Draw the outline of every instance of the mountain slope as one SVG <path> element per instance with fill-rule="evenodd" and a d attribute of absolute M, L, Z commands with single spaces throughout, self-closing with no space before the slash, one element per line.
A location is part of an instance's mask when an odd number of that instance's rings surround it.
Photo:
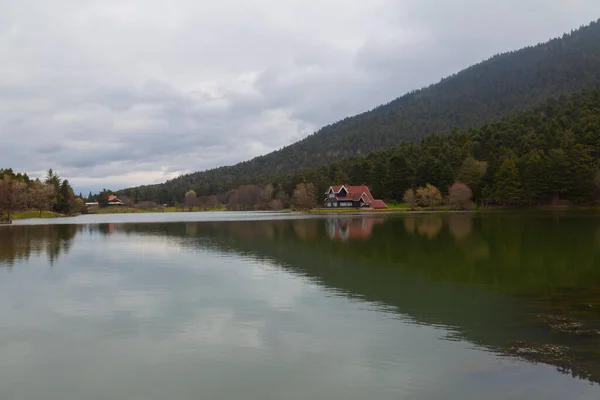
<path fill-rule="evenodd" d="M 216 193 L 240 184 L 262 182 L 275 175 L 324 164 L 351 156 L 396 145 L 401 140 L 417 141 L 432 133 L 446 133 L 455 127 L 462 129 L 476 127 L 514 112 L 538 105 L 550 97 L 573 93 L 600 83 L 600 19 L 569 34 L 542 44 L 495 56 L 486 61 L 479 63 L 426 88 L 409 93 L 391 102 L 359 115 L 345 119 L 323 128 L 303 140 L 279 150 L 236 165 L 185 175 L 160 185 L 152 185 L 153 190 L 186 186 L 203 187 L 207 192 Z"/>

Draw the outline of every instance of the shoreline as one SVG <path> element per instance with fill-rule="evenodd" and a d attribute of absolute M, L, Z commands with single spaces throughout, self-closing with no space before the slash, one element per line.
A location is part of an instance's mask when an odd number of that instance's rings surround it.
<path fill-rule="evenodd" d="M 318 208 L 305 210 L 294 210 L 290 209 L 276 210 L 261 210 L 267 213 L 290 213 L 324 215 L 329 214 L 335 215 L 340 214 L 368 215 L 411 214 L 454 213 L 477 213 L 508 212 L 542 212 L 565 211 L 577 211 L 600 212 L 600 206 L 597 205 L 593 206 L 551 206 L 529 207 L 496 207 L 474 208 L 459 210 L 444 206 L 435 209 L 419 208 L 411 209 L 407 207 L 392 207 L 380 210 L 370 209 L 349 208 L 337 209 Z M 122 214 L 153 213 L 192 213 L 215 212 L 235 212 L 258 211 L 256 210 L 228 210 L 224 208 L 188 211 L 184 210 L 177 210 L 169 208 L 162 210 L 139 210 L 135 209 L 119 210 L 108 209 L 101 212 L 93 212 L 85 214 L 81 214 L 65 215 L 49 211 L 43 211 L 40 217 L 39 211 L 29 211 L 12 214 L 12 221 L 24 219 L 46 219 L 75 217 L 81 215 L 109 215 Z"/>

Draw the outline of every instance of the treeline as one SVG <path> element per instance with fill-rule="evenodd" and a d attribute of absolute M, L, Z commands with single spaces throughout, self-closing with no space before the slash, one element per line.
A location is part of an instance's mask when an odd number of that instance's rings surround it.
<path fill-rule="evenodd" d="M 185 175 L 158 185 L 137 187 L 143 197 L 159 198 L 164 202 L 173 202 L 173 193 L 179 202 L 189 188 L 201 189 L 203 195 L 222 193 L 242 185 L 253 183 L 264 185 L 270 182 L 275 174 L 288 173 L 329 163 L 397 145 L 401 140 L 416 142 L 433 133 L 446 134 L 456 127 L 460 130 L 479 127 L 494 120 L 508 116 L 518 111 L 538 106 L 551 97 L 573 93 L 600 84 L 600 20 L 542 44 L 495 56 L 427 87 L 407 94 L 391 102 L 359 115 L 347 118 L 323 128 L 311 136 L 275 152 L 235 165 Z"/>
<path fill-rule="evenodd" d="M 183 207 L 191 211 L 196 208 L 203 210 L 213 209 L 220 206 L 225 206 L 229 210 L 280 210 L 291 207 L 295 209 L 308 209 L 316 207 L 318 203 L 318 197 L 316 189 L 313 184 L 300 183 L 296 186 L 291 197 L 285 192 L 281 190 L 277 190 L 275 186 L 269 183 L 265 186 L 247 185 L 243 185 L 237 188 L 229 190 L 228 192 L 210 196 L 198 196 L 194 190 L 190 190 L 185 194 Z"/>
<path fill-rule="evenodd" d="M 13 213 L 21 211 L 35 210 L 39 212 L 41 217 L 43 211 L 53 211 L 62 214 L 68 215 L 85 212 L 86 208 L 82 196 L 75 196 L 74 192 L 68 181 L 62 179 L 51 168 L 44 180 L 32 179 L 25 173 L 17 173 L 10 169 L 0 169 L 0 219 L 5 218 L 10 220 Z"/>
<path fill-rule="evenodd" d="M 487 204 L 516 205 L 520 204 L 537 205 L 560 201 L 584 204 L 598 200 L 600 189 L 600 89 L 596 88 L 567 97 L 549 100 L 545 105 L 479 128 L 460 132 L 456 130 L 448 135 L 430 135 L 419 144 L 405 142 L 392 149 L 371 153 L 363 157 L 353 157 L 327 166 L 305 170 L 282 178 L 279 183 L 291 185 L 298 181 L 313 181 L 320 190 L 326 189 L 332 182 L 368 183 L 375 197 L 401 201 L 408 189 L 433 185 L 446 195 L 453 182 L 461 182 L 469 186 L 476 201 Z"/>
<path fill-rule="evenodd" d="M 538 205 L 562 201 L 583 204 L 595 202 L 600 194 L 600 88 L 550 100 L 541 106 L 489 124 L 480 128 L 460 131 L 456 129 L 446 135 L 431 134 L 418 143 L 404 142 L 393 148 L 349 158 L 327 165 L 285 174 L 262 176 L 250 183 L 260 186 L 271 185 L 269 191 L 292 197 L 298 184 L 313 184 L 317 194 L 317 202 L 330 185 L 344 183 L 367 184 L 375 197 L 395 201 L 404 201 L 407 189 L 427 188 L 428 184 L 439 189 L 441 196 L 448 198 L 450 186 L 457 182 L 467 184 L 474 200 L 480 204 L 521 205 Z M 162 202 L 183 203 L 186 192 L 191 189 L 199 196 L 215 195 L 222 204 L 227 204 L 233 193 L 232 188 L 216 193 L 211 185 L 190 185 L 183 192 L 181 187 L 139 188 L 121 191 L 131 197 Z"/>

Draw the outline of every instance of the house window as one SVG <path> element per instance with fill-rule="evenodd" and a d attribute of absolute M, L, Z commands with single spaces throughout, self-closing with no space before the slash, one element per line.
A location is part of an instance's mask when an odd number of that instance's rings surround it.
<path fill-rule="evenodd" d="M 335 194 L 333 193 L 329 193 L 329 198 L 335 198 Z"/>

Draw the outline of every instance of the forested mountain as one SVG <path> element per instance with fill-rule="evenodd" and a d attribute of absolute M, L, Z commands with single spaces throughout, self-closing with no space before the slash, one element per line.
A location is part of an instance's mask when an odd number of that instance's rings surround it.
<path fill-rule="evenodd" d="M 222 192 L 243 184 L 267 182 L 282 174 L 326 164 L 346 158 L 397 145 L 402 141 L 416 142 L 433 133 L 448 134 L 453 128 L 462 129 L 475 128 L 516 112 L 538 106 L 550 98 L 573 93 L 600 83 L 600 20 L 545 43 L 496 56 L 462 71 L 426 88 L 409 93 L 383 106 L 325 127 L 307 138 L 280 150 L 236 165 L 185 175 L 162 184 L 135 188 L 142 198 L 159 197 L 163 201 L 182 199 L 186 189 L 193 188 L 199 193 L 210 194 Z"/>
<path fill-rule="evenodd" d="M 408 141 L 402 142 L 397 146 L 360 156 L 355 156 L 325 165 L 294 172 L 263 176 L 252 182 L 258 185 L 269 185 L 268 196 L 260 201 L 266 204 L 279 193 L 292 195 L 298 183 L 313 183 L 319 196 L 333 183 L 367 184 L 375 197 L 401 201 L 406 190 L 432 184 L 445 193 L 455 181 L 469 185 L 475 200 L 481 203 L 516 205 L 524 204 L 535 205 L 565 200 L 571 202 L 586 204 L 600 200 L 600 85 L 595 88 L 550 100 L 530 110 L 518 112 L 511 116 L 475 129 L 455 130 L 446 135 L 432 134 L 426 137 L 418 144 Z M 123 190 L 126 195 L 139 200 L 150 200 L 160 202 L 182 202 L 178 191 L 193 188 L 200 197 L 214 193 L 209 185 L 184 185 L 156 188 L 149 187 Z M 226 204 L 236 190 L 220 193 L 219 200 Z"/>
<path fill-rule="evenodd" d="M 373 196 L 402 201 L 405 190 L 432 184 L 445 193 L 453 182 L 462 182 L 470 185 L 475 200 L 486 203 L 539 205 L 561 200 L 578 203 L 589 203 L 600 198 L 600 86 L 556 99 L 551 99 L 542 105 L 475 129 L 460 131 L 456 130 L 446 135 L 431 134 L 418 143 L 404 142 L 395 147 L 345 159 L 328 165 L 281 175 L 271 182 L 289 191 L 299 182 L 312 182 L 322 194 L 332 182 L 364 182 L 370 185 Z"/>

